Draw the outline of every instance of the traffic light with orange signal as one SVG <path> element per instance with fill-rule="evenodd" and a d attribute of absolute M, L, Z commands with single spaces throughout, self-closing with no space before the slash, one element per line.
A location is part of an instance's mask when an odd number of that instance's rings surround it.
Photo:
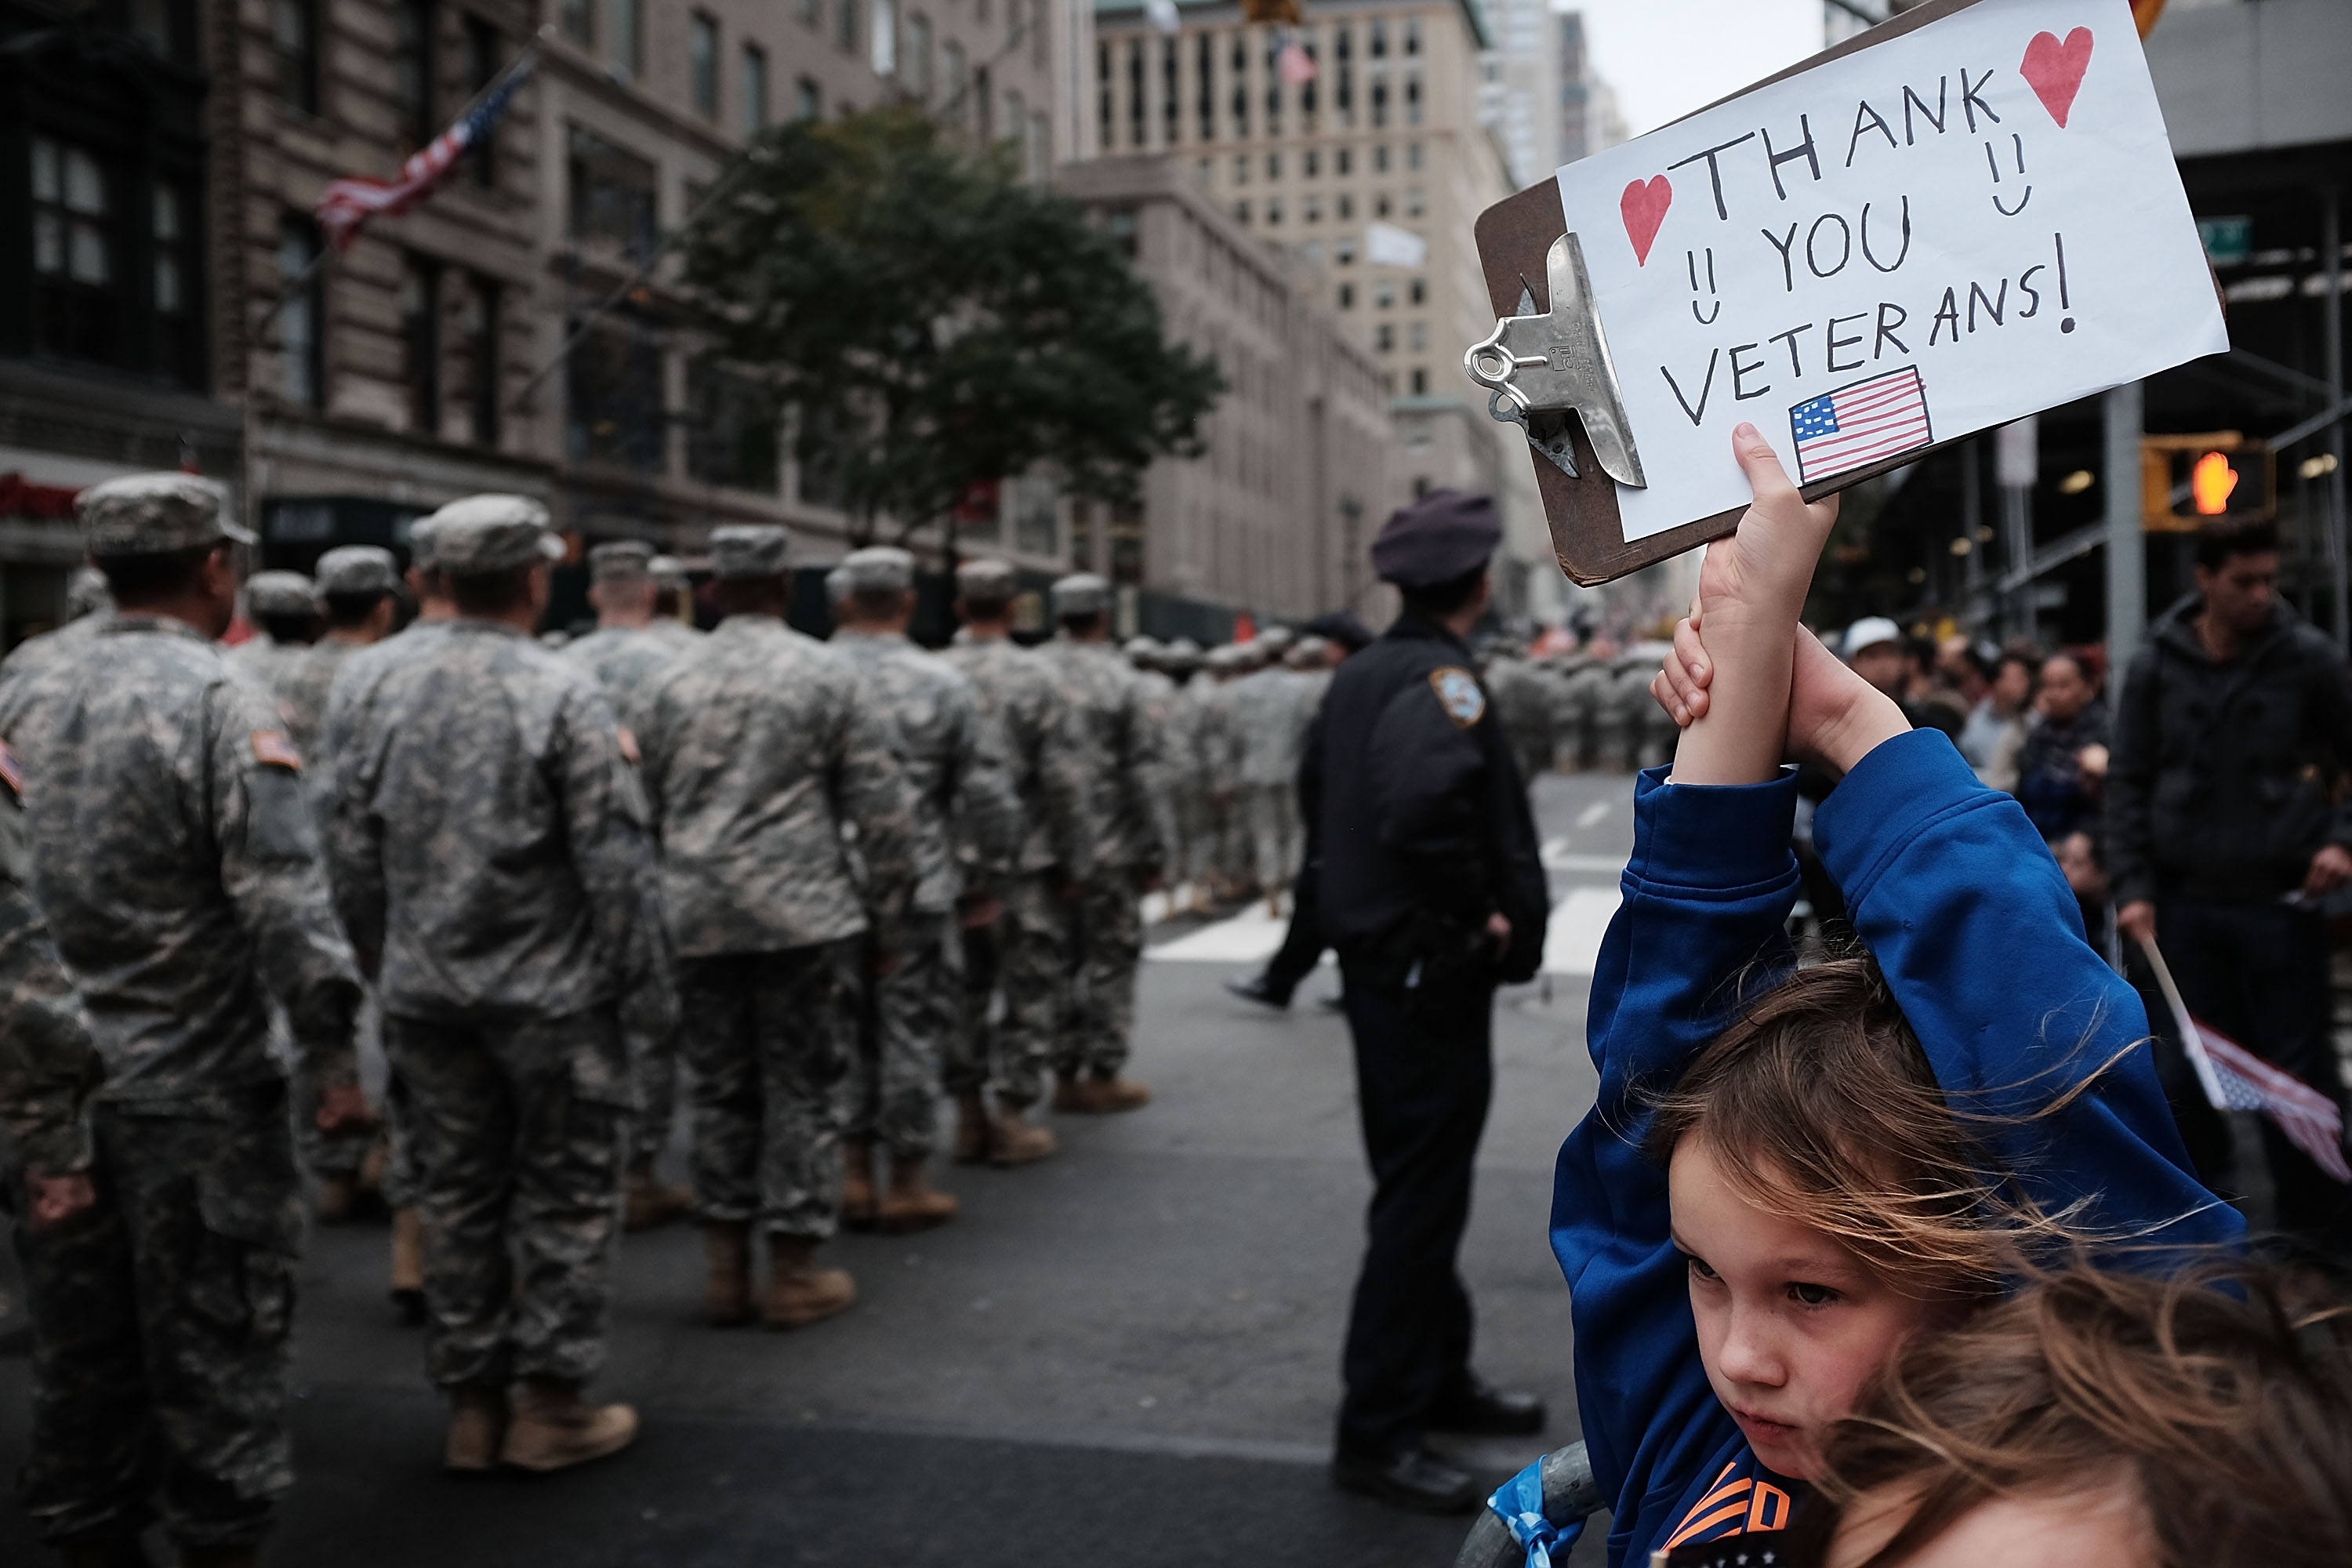
<path fill-rule="evenodd" d="M 2270 446 L 2232 430 L 2196 434 L 2145 436 L 2141 442 L 2143 524 L 2148 531 L 2190 531 L 2212 522 L 2268 520 L 2275 514 L 2275 457 Z"/>

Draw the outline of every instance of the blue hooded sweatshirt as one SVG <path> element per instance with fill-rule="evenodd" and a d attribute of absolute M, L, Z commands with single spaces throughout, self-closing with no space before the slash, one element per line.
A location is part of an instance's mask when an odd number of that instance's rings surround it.
<path fill-rule="evenodd" d="M 1614 1500 L 1609 1562 L 1643 1563 L 1656 1547 L 1784 1525 L 1802 1486 L 1764 1471 L 1706 1381 L 1689 1304 L 1685 1266 L 1670 1239 L 1666 1173 L 1642 1154 L 1649 1095 L 1667 1089 L 1736 1014 L 1735 978 L 1760 963 L 1744 988 L 1750 997 L 1794 961 L 1783 928 L 1800 883 L 1789 843 L 1796 793 L 1793 774 L 1750 787 L 1671 786 L 1659 768 L 1637 780 L 1635 844 L 1592 982 L 1587 1039 L 1601 1078 L 1597 1104 L 1564 1144 L 1558 1162 L 1550 1239 L 1571 1290 L 1579 1410 L 1601 1495 Z M 1948 1096 L 1995 1115 L 2031 1114 L 2148 1032 L 2139 997 L 2086 943 L 2076 903 L 2050 852 L 2012 797 L 1983 787 L 1941 732 L 1917 730 L 1885 742 L 1859 763 L 1816 813 L 1814 843 Z M 1989 1140 L 2029 1195 L 2051 1212 L 2087 1199 L 2081 1225 L 2162 1245 L 2208 1245 L 2239 1240 L 2243 1222 L 2197 1182 L 2145 1047 L 2110 1067 L 2095 1089 L 2063 1111 Z"/>

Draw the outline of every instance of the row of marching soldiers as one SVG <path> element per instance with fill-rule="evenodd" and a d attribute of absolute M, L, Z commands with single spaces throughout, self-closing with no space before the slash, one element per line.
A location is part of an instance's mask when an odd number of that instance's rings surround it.
<path fill-rule="evenodd" d="M 859 551 L 835 578 L 837 636 L 822 643 L 789 628 L 789 538 L 775 526 L 721 527 L 711 539 L 720 625 L 705 635 L 658 618 L 650 551 L 600 546 L 591 566 L 603 629 L 558 654 L 534 637 L 562 547 L 530 499 L 473 496 L 418 521 L 412 542 L 417 622 L 393 636 L 391 555 L 346 546 L 318 564 L 328 631 L 310 648 L 220 647 L 238 604 L 238 529 L 206 480 L 157 473 L 83 491 L 78 521 L 114 605 L 21 646 L 0 668 L 0 1119 L 37 1337 L 35 1411 L 21 1500 L 68 1564 L 142 1563 L 138 1535 L 159 1517 L 186 1564 L 251 1564 L 293 1471 L 285 1415 L 306 1156 L 334 1194 L 381 1127 L 392 1134 L 388 1196 L 412 1215 L 428 1376 L 447 1396 L 446 1468 L 557 1469 L 619 1450 L 636 1435 L 635 1412 L 585 1394 L 604 1360 L 611 1257 L 625 1215 L 689 1201 L 709 1241 L 703 1307 L 712 1323 L 803 1327 L 850 1307 L 855 1284 L 818 1255 L 845 1220 L 913 1228 L 954 1214 L 926 1176 L 941 1082 L 957 1099 L 956 1156 L 1017 1166 L 1054 1152 L 1038 1112 L 1131 1110 L 1149 1095 L 1125 1077 L 1143 893 L 1163 869 L 1150 692 L 1107 637 L 1110 588 L 1089 575 L 1055 584 L 1059 636 L 1037 651 L 1011 641 L 1014 577 L 998 562 L 962 567 L 958 644 L 937 657 L 907 641 L 913 563 L 899 550 Z M 691 1200 L 655 1180 L 679 1052 L 691 1070 Z M 376 1022 L 389 1078 L 372 1104 L 356 1050 L 363 1013 Z"/>

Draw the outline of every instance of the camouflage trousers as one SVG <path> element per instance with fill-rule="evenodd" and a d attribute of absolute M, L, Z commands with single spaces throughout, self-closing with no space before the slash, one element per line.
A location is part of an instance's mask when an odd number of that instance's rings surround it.
<path fill-rule="evenodd" d="M 556 1018 L 452 1022 L 386 1017 L 385 1037 L 391 1064 L 407 1095 L 423 1252 L 426 1372 L 436 1385 L 500 1385 L 524 1375 L 585 1382 L 604 1361 L 611 1255 L 618 1230 L 625 1144 L 634 1112 L 632 1084 L 619 1028 L 610 1007 Z"/>
<path fill-rule="evenodd" d="M 893 1159 L 926 1159 L 934 1147 L 944 1048 L 957 1026 L 962 989 L 961 944 L 955 942 L 955 915 L 912 916 L 898 963 L 887 976 L 868 982 L 861 1021 L 858 1057 L 851 1074 L 845 1137 L 885 1146 Z"/>
<path fill-rule="evenodd" d="M 683 1049 L 693 1074 L 693 1183 L 698 1211 L 707 1222 L 751 1222 L 796 1237 L 822 1241 L 835 1233 L 843 1179 L 840 1148 L 846 1084 L 857 1052 L 861 962 L 866 940 L 861 937 L 781 951 L 680 959 Z"/>
<path fill-rule="evenodd" d="M 1131 868 L 1106 868 L 1086 879 L 1067 915 L 1071 933 L 1067 973 L 1071 978 L 1054 1062 L 1057 1072 L 1114 1075 L 1125 1065 L 1130 1051 L 1136 981 L 1141 951 L 1140 901 Z"/>
<path fill-rule="evenodd" d="M 961 1016 L 944 1064 L 945 1087 L 950 1094 L 962 1094 L 992 1082 L 999 1099 L 1014 1107 L 1027 1106 L 1041 1098 L 1054 1058 L 1068 987 L 1069 909 L 1055 897 L 1048 876 L 1034 874 L 1021 877 L 1005 896 L 1003 913 L 992 925 L 962 931 Z"/>
<path fill-rule="evenodd" d="M 185 1546 L 256 1542 L 268 1531 L 276 1499 L 294 1479 L 285 1415 L 302 1205 L 284 1083 L 272 1081 L 174 1104 L 168 1112 L 102 1103 L 94 1109 L 96 1205 L 40 1234 L 18 1226 L 14 1240 L 28 1282 L 35 1336 L 30 1442 L 18 1485 L 20 1500 L 50 1543 L 137 1533 L 160 1513 L 171 1535 Z M 9 1171 L 5 1190 L 22 1193 L 22 1172 Z"/>
<path fill-rule="evenodd" d="M 675 1114 L 678 1058 L 678 1047 L 675 1034 L 657 1039 L 629 1030 L 626 1044 L 635 1084 L 635 1097 L 639 1108 L 632 1133 L 632 1159 L 637 1163 L 649 1163 L 657 1157 L 667 1142 Z"/>
<path fill-rule="evenodd" d="M 1299 838 L 1295 791 L 1288 784 L 1245 784 L 1239 786 L 1236 802 L 1246 823 L 1251 855 L 1248 862 L 1262 893 L 1269 896 L 1288 888 L 1296 875 Z"/>

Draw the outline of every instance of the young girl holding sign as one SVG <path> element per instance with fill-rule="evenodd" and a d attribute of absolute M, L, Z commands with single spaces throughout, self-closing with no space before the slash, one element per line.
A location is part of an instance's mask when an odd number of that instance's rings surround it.
<path fill-rule="evenodd" d="M 1755 497 L 1735 536 L 1707 551 L 1696 615 L 1656 689 L 1685 728 L 1670 775 L 1653 771 L 1636 784 L 1636 843 L 1593 982 L 1588 1038 L 1601 1077 L 1597 1105 L 1559 1154 L 1551 1237 L 1572 1292 L 1580 1410 L 1600 1489 L 1614 1507 L 1609 1561 L 1643 1563 L 1657 1548 L 1785 1526 L 1819 1466 L 1819 1443 L 1875 1372 L 1912 1336 L 1954 1323 L 1994 1299 L 2013 1262 L 2082 1237 L 2173 1247 L 2235 1239 L 2242 1222 L 2194 1181 L 2147 1055 L 2144 1009 L 2086 943 L 2067 884 L 2013 799 L 1982 787 L 1940 732 L 1910 731 L 1898 710 L 1799 628 L 1798 616 L 1837 507 L 1804 503 L 1752 425 L 1733 436 Z M 1783 757 L 1813 761 L 1843 779 L 1814 817 L 1814 840 L 1871 955 L 1797 971 L 1782 929 L 1799 885 L 1789 841 L 1795 793 Z"/>

